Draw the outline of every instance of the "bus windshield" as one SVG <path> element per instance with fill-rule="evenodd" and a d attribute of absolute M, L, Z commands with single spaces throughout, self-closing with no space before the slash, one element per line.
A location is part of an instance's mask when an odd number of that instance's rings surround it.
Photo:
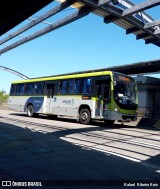
<path fill-rule="evenodd" d="M 119 105 L 120 108 L 134 110 L 137 108 L 136 99 L 136 84 L 133 78 L 128 77 L 121 75 L 116 75 L 114 78 L 114 98 L 115 102 Z"/>

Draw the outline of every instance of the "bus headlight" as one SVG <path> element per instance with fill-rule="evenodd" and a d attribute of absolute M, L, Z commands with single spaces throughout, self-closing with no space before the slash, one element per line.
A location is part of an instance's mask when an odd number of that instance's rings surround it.
<path fill-rule="evenodd" d="M 118 111 L 117 107 L 114 107 L 114 111 L 117 112 L 118 112 Z"/>

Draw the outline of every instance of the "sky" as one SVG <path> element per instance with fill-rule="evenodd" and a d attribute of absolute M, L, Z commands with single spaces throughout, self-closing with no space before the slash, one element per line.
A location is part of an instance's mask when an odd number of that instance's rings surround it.
<path fill-rule="evenodd" d="M 90 13 L 89 15 L 61 28 L 22 45 L 5 53 L 0 56 L 0 66 L 4 66 L 17 71 L 31 78 L 73 72 L 93 69 L 106 68 L 111 66 L 124 65 L 143 61 L 147 61 L 160 59 L 160 48 L 152 44 L 145 45 L 144 40 L 136 40 L 136 36 L 132 34 L 127 35 L 125 30 L 112 23 L 110 24 L 105 24 L 102 17 Z M 0 70 L 1 81 L 0 84 L 0 90 L 4 90 L 9 94 L 11 82 L 18 80 L 21 80 L 21 78 L 6 71 Z M 159 11 L 160 5 L 152 10 L 147 11 L 153 18 L 158 19 L 159 17 Z M 53 6 L 52 3 L 44 9 L 32 16 L 38 16 Z M 29 32 L 34 32 L 41 27 L 45 27 L 44 23 L 39 25 Z M 68 14 L 73 12 L 72 7 L 63 12 L 63 15 Z M 52 22 L 60 17 L 58 16 L 47 21 Z M 25 22 L 20 25 L 17 28 L 26 23 Z M 158 74 L 154 77 L 160 77 Z M 28 35 L 27 31 L 24 35 Z M 9 45 L 11 42 L 7 42 Z M 138 0 L 133 1 L 137 2 Z"/>

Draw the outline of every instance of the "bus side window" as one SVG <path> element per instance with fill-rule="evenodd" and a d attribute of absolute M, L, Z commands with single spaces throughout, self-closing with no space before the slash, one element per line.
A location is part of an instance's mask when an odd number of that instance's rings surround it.
<path fill-rule="evenodd" d="M 17 84 L 16 93 L 18 95 L 23 95 L 24 93 L 24 84 Z"/>
<path fill-rule="evenodd" d="M 89 94 L 91 91 L 91 79 L 89 78 L 85 78 L 83 81 L 82 93 L 85 94 Z"/>
<path fill-rule="evenodd" d="M 67 90 L 67 94 L 73 94 L 73 78 L 72 80 L 68 80 Z"/>
<path fill-rule="evenodd" d="M 81 93 L 81 80 L 79 79 L 77 79 L 75 80 L 74 93 L 79 94 Z"/>
<path fill-rule="evenodd" d="M 80 79 L 75 79 L 74 93 L 79 94 L 89 94 L 91 91 L 91 78 L 82 78 Z"/>
<path fill-rule="evenodd" d="M 72 94 L 73 92 L 73 79 L 69 80 L 66 80 L 60 81 L 59 90 L 60 94 Z"/>
<path fill-rule="evenodd" d="M 33 83 L 26 83 L 25 86 L 25 94 L 28 95 L 32 95 L 33 93 Z"/>
<path fill-rule="evenodd" d="M 66 81 L 62 81 L 62 83 L 61 94 L 66 94 L 67 92 L 66 87 L 67 89 L 67 87 L 66 83 L 67 85 Z"/>
<path fill-rule="evenodd" d="M 10 95 L 15 95 L 16 93 L 16 89 L 17 85 L 16 84 L 12 84 L 11 87 L 10 91 Z"/>
<path fill-rule="evenodd" d="M 36 82 L 38 83 L 34 83 L 34 94 L 37 95 L 42 95 L 44 92 L 44 82 Z"/>

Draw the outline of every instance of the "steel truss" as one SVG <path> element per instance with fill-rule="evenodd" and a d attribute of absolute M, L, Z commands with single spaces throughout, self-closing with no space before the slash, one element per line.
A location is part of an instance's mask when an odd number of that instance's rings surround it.
<path fill-rule="evenodd" d="M 143 11 L 154 7 L 160 5 L 160 0 L 147 0 L 139 4 L 135 4 L 128 0 L 81 0 L 77 1 L 73 0 L 68 0 L 61 2 L 64 0 L 58 0 L 61 1 L 59 5 L 53 8 L 44 14 L 35 19 L 29 18 L 31 21 L 27 24 L 12 33 L 8 34 L 8 36 L 1 39 L 0 41 L 0 45 L 5 45 L 1 50 L 0 48 L 0 55 L 10 50 L 30 41 L 48 33 L 66 25 L 83 17 L 88 15 L 89 13 L 93 13 L 104 18 L 104 23 L 108 24 L 112 22 L 126 30 L 126 34 L 132 34 L 136 35 L 137 40 L 141 39 L 145 39 L 145 44 L 149 44 L 151 43 L 159 47 L 160 47 L 160 20 L 154 20 L 151 16 Z M 44 22 L 49 25 L 40 30 L 25 37 L 26 36 L 19 35 L 32 28 L 51 17 L 71 6 L 77 11 L 59 20 L 54 23 L 50 23 Z M 6 42 L 18 36 L 23 38 L 19 40 L 7 46 L 6 46 Z"/>
<path fill-rule="evenodd" d="M 28 79 L 30 78 L 25 75 L 19 72 L 9 68 L 2 66 L 0 66 L 0 69 L 11 73 L 20 77 L 24 79 Z"/>

